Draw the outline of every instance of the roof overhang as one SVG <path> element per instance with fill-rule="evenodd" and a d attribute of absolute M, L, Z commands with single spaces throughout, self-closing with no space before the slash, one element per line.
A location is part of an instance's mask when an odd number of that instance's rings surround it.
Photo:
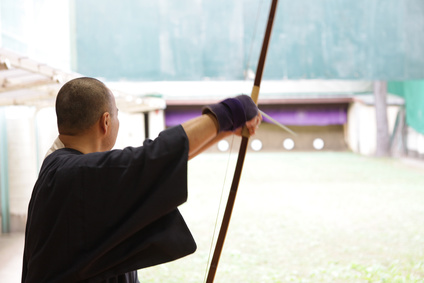
<path fill-rule="evenodd" d="M 69 80 L 83 76 L 77 73 L 63 71 L 14 52 L 0 48 L 0 106 L 14 106 L 19 105 L 43 107 L 49 107 L 54 106 L 56 96 L 61 86 Z M 165 108 L 165 103 L 164 99 L 158 97 L 140 96 L 126 93 L 115 89 L 111 89 L 115 96 L 117 105 L 121 110 L 132 113 L 146 112 Z"/>
<path fill-rule="evenodd" d="M 63 71 L 6 49 L 0 47 L 0 106 L 15 105 L 35 105 L 37 106 L 52 105 L 58 91 L 62 84 L 81 75 L 75 73 Z"/>

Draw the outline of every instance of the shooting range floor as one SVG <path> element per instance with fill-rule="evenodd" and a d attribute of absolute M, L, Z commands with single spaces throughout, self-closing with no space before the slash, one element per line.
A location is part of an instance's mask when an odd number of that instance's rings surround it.
<path fill-rule="evenodd" d="M 382 159 L 366 157 L 347 152 L 273 152 L 261 153 L 249 152 L 246 158 L 235 207 L 214 282 L 420 282 L 424 282 L 424 163 L 408 159 Z M 230 154 L 208 153 L 197 157 L 189 162 L 189 201 L 180 208 L 198 244 L 197 252 L 180 260 L 139 271 L 140 282 L 204 282 L 221 191 L 225 190 L 218 222 L 224 209 L 234 169 L 237 153 Z M 0 235 L 0 282 L 20 282 L 23 234 Z"/>

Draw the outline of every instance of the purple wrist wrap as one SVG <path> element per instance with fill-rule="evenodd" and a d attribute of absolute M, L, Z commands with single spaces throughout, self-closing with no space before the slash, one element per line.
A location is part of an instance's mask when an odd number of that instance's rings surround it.
<path fill-rule="evenodd" d="M 225 125 L 224 130 L 227 129 L 234 131 L 235 130 L 241 126 L 246 122 L 246 116 L 244 112 L 244 108 L 241 102 L 238 100 L 234 98 L 230 98 L 228 99 L 223 100 L 225 101 L 220 102 L 225 105 L 229 108 L 231 113 L 232 123 L 231 125 Z"/>
<path fill-rule="evenodd" d="M 210 113 L 214 115 L 218 121 L 219 127 L 219 132 L 224 131 L 233 131 L 242 126 L 248 121 L 256 116 L 258 112 L 257 107 L 250 97 L 246 95 L 241 95 L 234 98 L 229 98 L 224 100 L 219 103 L 206 106 L 202 110 L 202 114 Z"/>

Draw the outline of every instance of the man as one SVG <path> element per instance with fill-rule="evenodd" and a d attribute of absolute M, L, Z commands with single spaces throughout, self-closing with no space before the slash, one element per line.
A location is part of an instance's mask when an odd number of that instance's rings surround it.
<path fill-rule="evenodd" d="M 224 137 L 240 130 L 244 124 L 252 135 L 262 120 L 256 106 L 248 96 L 238 96 L 204 108 L 203 115 L 162 132 L 154 141 L 146 140 L 140 148 L 129 147 L 122 150 L 111 150 L 115 143 L 119 127 L 118 112 L 112 92 L 101 82 L 92 78 L 78 78 L 65 84 L 59 92 L 56 101 L 56 110 L 59 135 L 57 142 L 58 148 L 45 158 L 29 204 L 23 263 L 22 282 L 138 282 L 136 270 L 142 268 L 174 260 L 194 252 L 196 248 L 194 240 L 178 210 L 178 206 L 187 200 L 187 161 Z"/>

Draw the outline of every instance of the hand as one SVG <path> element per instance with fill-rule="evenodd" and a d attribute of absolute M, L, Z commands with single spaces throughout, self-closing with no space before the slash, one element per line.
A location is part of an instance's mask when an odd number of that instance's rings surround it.
<path fill-rule="evenodd" d="M 210 114 L 214 115 L 219 125 L 218 132 L 227 131 L 234 131 L 238 128 L 246 124 L 246 122 L 253 119 L 257 116 L 259 112 L 257 106 L 249 96 L 245 95 L 240 95 L 233 98 L 229 98 L 222 101 L 216 104 L 205 106 L 202 110 L 202 114 Z"/>
<path fill-rule="evenodd" d="M 262 117 L 262 116 L 259 112 L 257 116 L 256 116 L 252 119 L 246 122 L 245 125 L 249 132 L 250 136 L 251 136 L 255 135 L 256 131 L 261 123 L 263 118 Z M 241 136 L 242 134 L 243 127 L 239 127 L 239 128 L 234 131 L 234 132 L 237 136 Z"/>

